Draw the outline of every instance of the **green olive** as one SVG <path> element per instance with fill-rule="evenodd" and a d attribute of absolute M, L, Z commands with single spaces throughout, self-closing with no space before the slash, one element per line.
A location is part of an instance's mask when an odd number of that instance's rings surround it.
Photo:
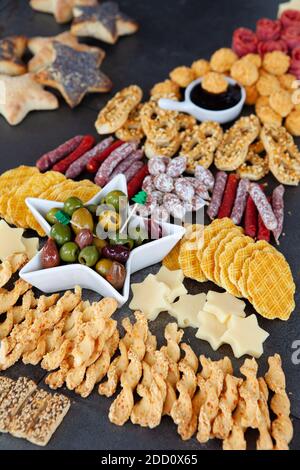
<path fill-rule="evenodd" d="M 119 230 L 121 223 L 121 219 L 120 215 L 116 212 L 112 210 L 105 210 L 99 214 L 99 223 L 103 230 L 107 232 L 116 232 Z"/>
<path fill-rule="evenodd" d="M 126 194 L 119 190 L 114 190 L 109 193 L 102 199 L 101 204 L 105 204 L 113 206 L 118 213 L 120 209 L 120 207 L 124 206 L 127 202 L 127 198 Z"/>
<path fill-rule="evenodd" d="M 47 213 L 45 217 L 49 224 L 53 225 L 54 224 L 58 221 L 57 220 L 55 216 L 56 214 L 60 209 L 61 208 L 57 208 L 53 207 L 55 208 L 50 209 Z"/>
<path fill-rule="evenodd" d="M 123 245 L 127 247 L 131 250 L 134 246 L 134 240 L 130 238 L 125 235 L 121 235 L 120 233 L 117 233 L 110 237 L 110 244 L 115 245 Z"/>
<path fill-rule="evenodd" d="M 113 263 L 113 261 L 109 259 L 101 258 L 97 263 L 95 267 L 96 270 L 101 276 L 106 277 L 106 276 L 110 269 Z"/>
<path fill-rule="evenodd" d="M 61 246 L 59 253 L 61 260 L 68 263 L 74 263 L 77 261 L 79 252 L 79 248 L 76 243 L 72 242 L 68 242 Z"/>
<path fill-rule="evenodd" d="M 80 251 L 78 259 L 81 264 L 91 267 L 95 265 L 96 265 L 97 262 L 99 258 L 99 253 L 97 248 L 93 245 L 84 248 Z"/>
<path fill-rule="evenodd" d="M 55 240 L 58 245 L 62 245 L 70 241 L 72 236 L 70 227 L 69 225 L 65 225 L 59 222 L 56 222 L 52 227 L 50 233 L 50 237 Z"/>
<path fill-rule="evenodd" d="M 102 249 L 108 244 L 106 240 L 100 239 L 95 237 L 93 241 L 93 243 L 97 248 L 100 254 L 101 254 Z"/>
<path fill-rule="evenodd" d="M 64 205 L 63 210 L 71 217 L 76 210 L 82 207 L 83 207 L 83 202 L 77 197 L 69 197 L 64 203 Z"/>
<path fill-rule="evenodd" d="M 89 210 L 89 211 L 92 215 L 96 215 L 97 207 L 99 207 L 95 204 L 88 204 L 90 205 L 86 205 L 85 208 Z"/>
<path fill-rule="evenodd" d="M 72 228 L 76 235 L 83 229 L 89 229 L 92 233 L 94 228 L 94 223 L 93 218 L 91 214 L 88 210 L 88 209 L 82 207 L 76 210 L 75 211 L 72 216 L 71 220 L 71 224 Z"/>

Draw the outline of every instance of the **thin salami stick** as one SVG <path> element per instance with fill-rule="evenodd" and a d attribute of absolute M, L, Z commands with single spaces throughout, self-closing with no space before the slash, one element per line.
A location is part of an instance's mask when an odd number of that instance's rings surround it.
<path fill-rule="evenodd" d="M 143 166 L 135 175 L 129 182 L 127 186 L 128 192 L 128 198 L 130 199 L 138 192 L 142 185 L 144 179 L 149 173 L 147 164 L 144 164 Z"/>
<path fill-rule="evenodd" d="M 222 202 L 220 208 L 218 212 L 218 218 L 230 217 L 233 205 L 234 205 L 239 179 L 238 175 L 234 174 L 230 174 L 227 180 L 226 188 L 225 189 Z"/>
<path fill-rule="evenodd" d="M 241 222 L 245 211 L 248 195 L 248 193 L 250 185 L 250 181 L 246 178 L 242 178 L 239 183 L 237 190 L 235 199 L 233 207 L 231 214 L 231 218 L 234 224 L 239 225 Z"/>
<path fill-rule="evenodd" d="M 137 149 L 137 142 L 129 142 L 123 144 L 111 153 L 102 164 L 99 169 L 94 180 L 96 184 L 100 186 L 104 186 L 108 181 L 111 174 L 118 164 L 130 155 L 134 151 Z"/>
<path fill-rule="evenodd" d="M 143 162 L 139 161 L 135 161 L 124 173 L 124 177 L 125 176 L 127 182 L 129 182 L 135 175 L 143 166 Z"/>
<path fill-rule="evenodd" d="M 45 171 L 52 167 L 54 164 L 72 152 L 78 147 L 82 140 L 85 137 L 81 135 L 77 135 L 59 146 L 55 149 L 45 154 L 38 159 L 36 163 L 37 168 L 41 171 Z"/>
<path fill-rule="evenodd" d="M 120 140 L 116 140 L 118 141 L 113 142 L 110 146 L 100 153 L 96 155 L 87 163 L 86 168 L 88 172 L 92 173 L 96 173 L 100 166 L 104 161 L 113 151 L 119 147 L 124 144 L 124 142 Z"/>
<path fill-rule="evenodd" d="M 87 164 L 90 160 L 96 156 L 101 153 L 109 147 L 113 141 L 113 137 L 109 137 L 99 142 L 95 147 L 88 151 L 77 160 L 70 165 L 65 174 L 67 178 L 75 178 L 81 174 L 84 170 Z"/>
<path fill-rule="evenodd" d="M 110 176 L 109 180 L 113 179 L 116 175 L 121 174 L 122 174 L 134 163 L 143 159 L 143 151 L 139 149 L 138 151 L 133 152 L 124 160 L 117 166 Z"/>
<path fill-rule="evenodd" d="M 212 197 L 210 204 L 207 211 L 207 215 L 209 216 L 211 220 L 215 218 L 217 216 L 222 200 L 228 176 L 227 173 L 223 172 L 224 171 L 219 171 L 216 176 L 215 183 L 213 190 Z"/>
<path fill-rule="evenodd" d="M 264 193 L 259 185 L 255 183 L 251 183 L 249 192 L 265 225 L 268 229 L 274 231 L 277 227 L 277 220 L 273 211 L 272 207 L 268 201 Z"/>
<path fill-rule="evenodd" d="M 270 241 L 270 231 L 265 225 L 260 214 L 258 214 L 258 228 L 257 239 L 260 240 L 264 240 L 268 242 Z M 271 202 L 271 197 L 268 197 L 268 202 Z"/>
<path fill-rule="evenodd" d="M 277 244 L 279 244 L 279 239 L 282 233 L 284 220 L 284 197 L 285 189 L 283 185 L 280 185 L 274 189 L 272 196 L 272 204 L 273 210 L 277 220 L 277 227 L 274 231 L 273 229 L 273 234 Z"/>
<path fill-rule="evenodd" d="M 90 135 L 86 135 L 83 139 L 79 145 L 75 150 L 62 160 L 57 163 L 53 166 L 53 170 L 61 173 L 65 173 L 71 164 L 76 161 L 89 150 L 93 147 L 95 143 L 95 139 L 94 137 Z"/>
<path fill-rule="evenodd" d="M 245 235 L 249 236 L 250 237 L 255 238 L 257 233 L 258 215 L 257 209 L 250 195 L 247 200 L 246 206 L 244 223 Z"/>

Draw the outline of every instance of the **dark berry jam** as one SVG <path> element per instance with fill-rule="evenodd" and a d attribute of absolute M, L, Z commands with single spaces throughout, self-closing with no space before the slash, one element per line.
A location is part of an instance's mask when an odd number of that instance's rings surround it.
<path fill-rule="evenodd" d="M 201 84 L 194 86 L 191 92 L 190 97 L 191 101 L 196 105 L 200 107 L 208 110 L 219 111 L 228 109 L 234 107 L 241 99 L 241 89 L 239 85 L 229 85 L 227 90 L 223 93 L 217 94 L 210 93 L 206 91 L 202 88 Z"/>

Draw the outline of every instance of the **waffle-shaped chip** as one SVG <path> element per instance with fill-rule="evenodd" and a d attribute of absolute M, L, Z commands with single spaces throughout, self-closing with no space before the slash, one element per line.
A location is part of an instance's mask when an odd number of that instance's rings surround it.
<path fill-rule="evenodd" d="M 222 287 L 228 292 L 233 295 L 238 297 L 241 296 L 240 292 L 233 283 L 232 284 L 229 278 L 228 271 L 230 264 L 233 262 L 236 251 L 241 248 L 252 242 L 252 240 L 250 237 L 242 236 L 237 236 L 230 242 L 229 242 L 224 251 L 220 256 L 220 278 Z"/>
<path fill-rule="evenodd" d="M 253 301 L 253 305 L 257 312 L 264 317 L 270 319 L 278 318 L 284 320 L 288 320 L 295 307 L 294 295 L 295 293 L 295 286 L 290 268 L 284 257 L 278 253 L 264 252 L 259 252 L 250 263 L 249 268 L 249 274 L 247 282 L 247 289 Z"/>
<path fill-rule="evenodd" d="M 202 236 L 197 231 L 190 239 L 182 242 L 180 248 L 179 257 L 178 261 L 181 269 L 186 277 L 196 280 L 199 282 L 205 282 L 206 278 L 201 268 L 201 265 L 197 257 L 197 253 L 202 240 Z"/>
<path fill-rule="evenodd" d="M 220 240 L 217 248 L 214 254 L 214 281 L 217 285 L 221 286 L 220 273 L 220 256 L 223 252 L 225 249 L 227 245 L 232 239 L 241 234 L 242 230 L 239 226 L 235 228 L 231 229 L 222 240 Z"/>
<path fill-rule="evenodd" d="M 181 241 L 179 241 L 174 247 L 163 260 L 162 263 L 166 268 L 172 271 L 181 269 L 179 263 L 179 256 Z"/>
<path fill-rule="evenodd" d="M 254 250 L 251 257 L 247 258 L 244 263 L 241 276 L 238 282 L 238 287 L 244 298 L 247 298 L 252 304 L 252 300 L 248 291 L 247 284 L 247 282 L 249 274 L 249 269 L 250 261 L 256 256 L 257 252 Z M 266 252 L 271 251 L 271 245 L 269 245 L 269 247 L 262 248 L 262 249 L 258 251 L 262 251 Z"/>

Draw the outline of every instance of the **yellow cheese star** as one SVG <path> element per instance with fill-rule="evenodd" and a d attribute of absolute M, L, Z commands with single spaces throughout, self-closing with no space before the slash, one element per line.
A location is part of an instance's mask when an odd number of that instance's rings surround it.
<path fill-rule="evenodd" d="M 216 315 L 220 322 L 225 323 L 231 315 L 233 315 L 241 317 L 245 317 L 246 315 L 244 311 L 246 303 L 241 300 L 226 292 L 221 293 L 212 291 L 209 291 L 207 295 L 207 300 L 203 308 L 203 311 Z"/>
<path fill-rule="evenodd" d="M 160 312 L 169 310 L 169 303 L 167 299 L 170 294 L 170 290 L 165 283 L 159 282 L 153 274 L 149 274 L 142 283 L 131 284 L 133 295 L 133 297 L 130 303 L 129 308 L 133 310 L 139 310 L 144 313 L 147 317 L 151 321 L 155 320 Z"/>
<path fill-rule="evenodd" d="M 24 253 L 26 250 L 25 246 L 22 241 L 22 237 L 24 230 L 20 228 L 11 228 L 4 220 L 0 220 L 0 258 L 2 262 L 9 256 L 16 253 Z"/>
<path fill-rule="evenodd" d="M 172 271 L 168 269 L 163 265 L 155 276 L 158 281 L 165 283 L 169 287 L 171 291 L 169 296 L 167 300 L 171 303 L 178 297 L 187 293 L 185 286 L 183 284 L 184 276 L 182 270 L 176 270 Z"/>
<path fill-rule="evenodd" d="M 198 317 L 198 313 L 202 310 L 205 302 L 206 296 L 204 293 L 202 293 L 195 295 L 186 294 L 180 296 L 179 300 L 171 305 L 168 311 L 172 316 L 176 318 L 179 326 L 182 327 L 186 327 L 190 326 L 195 328 L 199 327 Z"/>
<path fill-rule="evenodd" d="M 279 4 L 277 17 L 279 18 L 285 10 L 300 10 L 300 0 L 290 0 L 292 1 L 281 3 L 283 4 Z"/>
<path fill-rule="evenodd" d="M 44 90 L 42 85 L 38 84 L 33 78 L 31 74 L 26 74 L 15 77 L 0 75 L 0 88 L 2 91 L 0 94 L 0 112 L 10 125 L 16 125 L 20 123 L 30 111 L 37 110 L 52 110 L 58 108 L 58 100 L 54 95 Z"/>
<path fill-rule="evenodd" d="M 242 318 L 232 315 L 228 321 L 227 326 L 227 330 L 221 338 L 224 343 L 228 343 L 232 347 L 235 357 L 239 358 L 244 355 L 248 354 L 258 359 L 263 353 L 263 343 L 269 335 L 266 331 L 259 327 L 256 315 L 252 314 L 246 318 Z"/>
<path fill-rule="evenodd" d="M 198 315 L 199 328 L 195 336 L 200 339 L 207 341 L 215 352 L 223 343 L 221 339 L 225 332 L 227 328 L 226 324 L 219 321 L 217 317 L 213 314 L 207 312 L 201 311 Z"/>

